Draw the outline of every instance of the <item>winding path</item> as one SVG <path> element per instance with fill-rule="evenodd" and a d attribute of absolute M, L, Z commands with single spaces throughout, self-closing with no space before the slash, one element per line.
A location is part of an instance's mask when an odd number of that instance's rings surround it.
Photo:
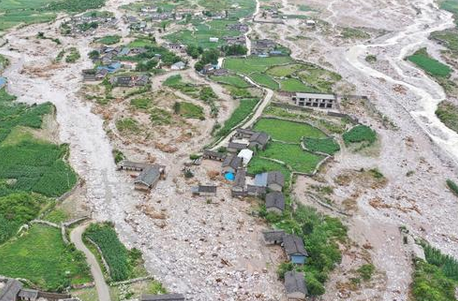
<path fill-rule="evenodd" d="M 87 262 L 90 267 L 92 276 L 93 276 L 98 295 L 99 301 L 111 301 L 109 288 L 104 278 L 103 273 L 95 257 L 91 251 L 84 244 L 82 239 L 82 235 L 90 223 L 86 223 L 80 225 L 73 230 L 70 234 L 70 241 L 74 244 L 76 248 L 84 253 L 86 257 Z"/>

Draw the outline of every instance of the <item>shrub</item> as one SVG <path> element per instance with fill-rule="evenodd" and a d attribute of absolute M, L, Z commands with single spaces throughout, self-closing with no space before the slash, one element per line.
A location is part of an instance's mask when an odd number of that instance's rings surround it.
<path fill-rule="evenodd" d="M 452 193 L 456 195 L 457 197 L 458 195 L 458 185 L 453 181 L 449 179 L 447 180 L 446 181 L 447 186 L 452 192 Z"/>
<path fill-rule="evenodd" d="M 357 271 L 360 275 L 363 280 L 367 281 L 371 279 L 375 271 L 375 267 L 371 264 L 365 264 L 360 267 Z"/>
<path fill-rule="evenodd" d="M 364 125 L 357 125 L 347 132 L 343 134 L 343 139 L 345 143 L 347 146 L 353 143 L 365 143 L 366 145 L 370 145 L 376 141 L 376 132 L 369 127 Z"/>

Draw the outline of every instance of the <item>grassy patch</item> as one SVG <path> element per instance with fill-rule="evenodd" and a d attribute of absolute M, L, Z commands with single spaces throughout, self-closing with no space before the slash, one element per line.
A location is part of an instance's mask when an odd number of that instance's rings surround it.
<path fill-rule="evenodd" d="M 137 99 L 133 99 L 130 101 L 130 105 L 137 109 L 140 109 L 145 110 L 151 108 L 152 104 L 152 100 L 148 98 L 135 98 Z"/>
<path fill-rule="evenodd" d="M 412 62 L 419 67 L 429 74 L 434 77 L 449 77 L 451 72 L 452 71 L 450 67 L 440 62 L 435 59 L 430 57 L 426 50 L 426 48 L 422 48 L 416 52 L 412 55 L 407 57 L 408 60 Z"/>
<path fill-rule="evenodd" d="M 135 119 L 131 118 L 124 118 L 116 121 L 116 127 L 120 132 L 125 133 L 132 133 L 136 134 L 140 133 L 140 126 L 138 122 Z"/>
<path fill-rule="evenodd" d="M 259 101 L 259 99 L 252 98 L 254 99 L 241 99 L 238 107 L 234 111 L 231 116 L 224 124 L 222 128 L 218 130 L 218 132 L 214 135 L 217 137 L 221 137 L 225 136 L 229 134 L 232 128 L 233 128 L 239 124 L 252 113 L 254 109 Z"/>
<path fill-rule="evenodd" d="M 9 241 L 0 247 L 0 263 L 2 274 L 6 276 L 13 277 L 26 278 L 45 290 L 57 291 L 62 290 L 70 284 L 80 284 L 90 282 L 89 269 L 86 264 L 84 255 L 74 249 L 73 245 L 65 246 L 62 239 L 60 230 L 46 226 L 34 225 L 26 234 L 17 239 Z"/>
<path fill-rule="evenodd" d="M 81 58 L 81 56 L 77 48 L 73 47 L 72 47 L 68 49 L 68 53 L 66 57 L 65 58 L 65 62 L 68 63 L 74 63 Z"/>
<path fill-rule="evenodd" d="M 274 139 L 286 142 L 300 143 L 302 137 L 315 138 L 325 138 L 326 136 L 323 132 L 316 128 L 312 126 L 307 124 L 290 121 L 262 118 L 255 124 L 254 129 L 259 131 L 263 131 L 269 134 Z"/>
<path fill-rule="evenodd" d="M 363 143 L 367 145 L 369 145 L 373 144 L 376 140 L 377 139 L 376 132 L 369 127 L 363 125 L 359 125 L 352 128 L 352 129 L 347 132 L 343 134 L 343 139 L 344 141 L 347 146 L 353 143 Z"/>
<path fill-rule="evenodd" d="M 438 107 L 435 113 L 440 120 L 448 127 L 458 133 L 458 106 L 450 102 L 446 101 L 442 101 L 438 106 Z"/>
<path fill-rule="evenodd" d="M 189 102 L 176 102 L 174 106 L 175 113 L 181 116 L 187 118 L 198 119 L 202 120 L 205 119 L 204 111 L 202 107 Z"/>
<path fill-rule="evenodd" d="M 344 39 L 369 39 L 370 37 L 370 35 L 366 32 L 360 29 L 347 27 L 342 29 L 341 34 Z"/>
<path fill-rule="evenodd" d="M 282 91 L 291 92 L 312 92 L 316 91 L 316 90 L 306 85 L 301 81 L 295 78 L 291 78 L 280 81 Z"/>
<path fill-rule="evenodd" d="M 142 261 L 141 252 L 135 249 L 129 250 L 120 242 L 116 233 L 112 225 L 107 223 L 103 224 L 91 224 L 84 233 L 84 237 L 90 239 L 97 244 L 101 251 L 103 257 L 107 263 L 110 269 L 110 276 L 113 281 L 120 281 L 135 277 L 134 268 Z"/>
<path fill-rule="evenodd" d="M 259 73 L 254 73 L 250 75 L 250 78 L 256 83 L 262 86 L 269 88 L 273 90 L 278 90 L 279 88 L 279 84 L 267 74 Z"/>
<path fill-rule="evenodd" d="M 258 155 L 264 157 L 279 160 L 287 164 L 292 170 L 303 173 L 312 173 L 315 169 L 319 162 L 325 158 L 319 155 L 313 154 L 305 151 L 298 145 L 278 143 L 279 142 L 271 142 L 264 151 L 260 151 Z"/>
<path fill-rule="evenodd" d="M 99 43 L 106 45 L 111 45 L 119 43 L 121 40 L 121 36 L 117 35 L 108 35 L 96 40 Z"/>
<path fill-rule="evenodd" d="M 247 88 L 252 86 L 241 77 L 237 75 L 226 75 L 224 76 L 211 76 L 210 78 L 215 81 L 224 84 L 232 86 L 239 88 Z"/>
<path fill-rule="evenodd" d="M 305 138 L 304 140 L 304 144 L 306 148 L 312 152 L 318 152 L 325 153 L 331 155 L 335 154 L 336 152 L 340 151 L 340 147 L 338 143 L 332 138 Z"/>

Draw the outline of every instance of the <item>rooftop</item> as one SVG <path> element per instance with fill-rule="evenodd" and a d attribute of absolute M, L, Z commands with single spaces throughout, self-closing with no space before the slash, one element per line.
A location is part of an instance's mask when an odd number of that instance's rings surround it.
<path fill-rule="evenodd" d="M 277 208 L 282 211 L 284 210 L 285 206 L 285 200 L 284 195 L 280 192 L 271 192 L 266 195 L 266 207 L 267 209 L 272 208 Z"/>
<path fill-rule="evenodd" d="M 303 239 L 295 235 L 289 234 L 288 234 L 283 237 L 283 244 L 286 254 L 291 256 L 292 255 L 299 255 L 308 256 L 308 255 L 304 247 Z"/>
<path fill-rule="evenodd" d="M 304 275 L 305 274 L 293 271 L 289 271 L 285 273 L 285 286 L 287 293 L 288 294 L 300 292 L 300 293 L 307 294 L 307 290 Z"/>

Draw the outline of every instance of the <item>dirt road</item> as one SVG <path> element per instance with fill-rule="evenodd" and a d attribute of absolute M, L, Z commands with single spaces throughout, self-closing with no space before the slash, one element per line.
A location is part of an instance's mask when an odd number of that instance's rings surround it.
<path fill-rule="evenodd" d="M 111 301 L 109 287 L 105 281 L 103 273 L 95 257 L 91 251 L 84 244 L 82 239 L 82 235 L 90 223 L 86 223 L 80 225 L 73 230 L 70 234 L 70 241 L 74 244 L 76 248 L 84 253 L 86 257 L 87 263 L 90 265 L 91 273 L 94 279 L 98 295 L 98 301 Z"/>

